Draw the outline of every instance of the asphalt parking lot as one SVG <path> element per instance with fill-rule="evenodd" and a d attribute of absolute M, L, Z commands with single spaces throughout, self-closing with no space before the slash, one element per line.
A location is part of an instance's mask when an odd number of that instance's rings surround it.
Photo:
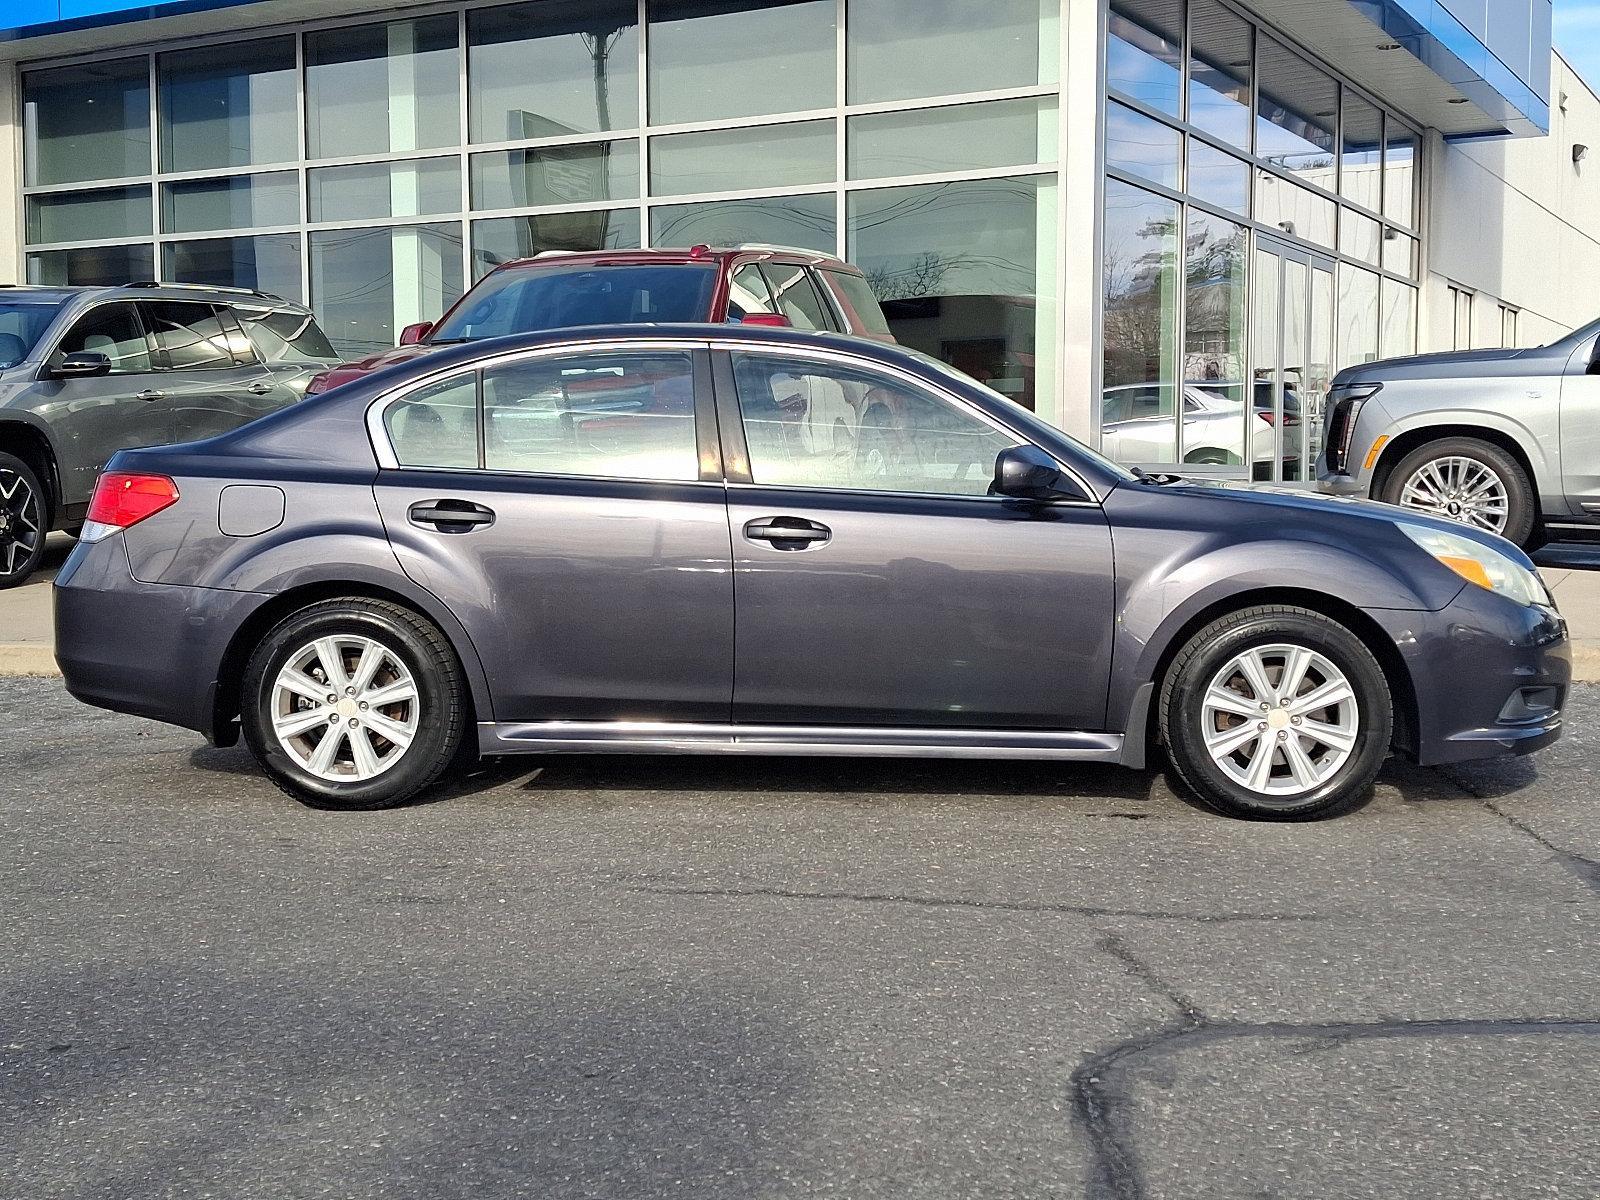
<path fill-rule="evenodd" d="M 244 752 L 206 749 L 191 735 L 77 706 L 53 679 L 0 680 L 0 961 L 0 1194 L 9 1197 L 1355 1197 L 1594 1197 L 1600 1181 L 1600 689 L 1579 689 L 1567 739 L 1537 758 L 1441 773 L 1391 765 L 1370 808 L 1337 823 L 1284 827 L 1230 823 L 1183 804 L 1160 775 L 1046 765 L 632 759 L 523 760 L 490 766 L 430 803 L 391 813 L 341 816 L 302 809 L 257 776 Z"/>

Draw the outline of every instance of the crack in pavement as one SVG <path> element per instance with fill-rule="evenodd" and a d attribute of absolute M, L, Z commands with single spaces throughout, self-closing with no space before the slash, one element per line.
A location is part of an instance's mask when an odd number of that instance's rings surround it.
<path fill-rule="evenodd" d="M 1189 913 L 1166 910 L 1120 909 L 1098 906 L 958 899 L 902 895 L 840 892 L 804 892 L 773 888 L 702 888 L 635 885 L 629 891 L 662 895 L 713 898 L 764 898 L 820 902 L 905 904 L 918 907 L 967 909 L 1173 921 L 1206 924 L 1220 924 L 1246 922 L 1317 922 L 1329 919 L 1325 913 Z"/>
<path fill-rule="evenodd" d="M 1554 855 L 1563 867 L 1596 893 L 1600 895 L 1600 861 L 1560 846 L 1538 831 L 1530 824 L 1499 806 L 1491 797 L 1481 793 L 1454 771 L 1442 768 L 1439 773 L 1464 795 L 1478 802 L 1491 814 Z"/>

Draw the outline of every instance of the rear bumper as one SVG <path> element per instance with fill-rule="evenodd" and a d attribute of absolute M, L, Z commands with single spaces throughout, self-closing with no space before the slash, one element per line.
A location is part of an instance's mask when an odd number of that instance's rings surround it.
<path fill-rule="evenodd" d="M 214 741 L 217 737 L 215 709 L 218 673 L 227 649 L 242 624 L 268 597 L 255 593 L 143 583 L 134 579 L 121 533 L 97 543 L 76 546 L 54 584 L 56 655 L 68 691 L 79 700 L 95 706 L 196 730 Z"/>
<path fill-rule="evenodd" d="M 1571 657 L 1565 622 L 1554 609 L 1522 606 L 1469 584 L 1453 603 L 1437 613 L 1379 613 L 1407 662 L 1416 698 L 1415 756 L 1421 765 L 1432 766 L 1535 752 L 1557 741 L 1562 731 L 1562 715 L 1571 681 Z"/>

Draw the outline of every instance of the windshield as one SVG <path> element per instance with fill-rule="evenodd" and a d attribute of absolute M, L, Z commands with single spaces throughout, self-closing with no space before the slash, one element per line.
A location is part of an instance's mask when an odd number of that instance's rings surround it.
<path fill-rule="evenodd" d="M 29 355 L 59 311 L 59 303 L 26 303 L 0 300 L 0 370 L 15 366 Z"/>
<path fill-rule="evenodd" d="M 566 327 L 612 324 L 708 322 L 716 276 L 713 265 L 675 264 L 517 268 L 489 277 L 429 336 L 430 343 L 470 341 Z"/>

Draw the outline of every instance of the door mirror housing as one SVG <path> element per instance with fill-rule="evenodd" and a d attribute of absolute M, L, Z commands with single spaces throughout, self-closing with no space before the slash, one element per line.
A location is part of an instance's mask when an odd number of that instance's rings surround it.
<path fill-rule="evenodd" d="M 998 496 L 1042 502 L 1066 499 L 1082 499 L 1080 492 L 1050 455 L 1033 445 L 1021 445 L 1001 451 L 997 457 L 991 493 Z"/>
<path fill-rule="evenodd" d="M 431 333 L 434 327 L 433 322 L 420 322 L 407 326 L 402 330 L 398 345 L 405 346 L 421 344 Z"/>
<path fill-rule="evenodd" d="M 108 355 L 97 352 L 80 352 L 67 355 L 50 369 L 50 377 L 59 379 L 103 377 L 110 374 L 112 369 L 112 362 Z"/>
<path fill-rule="evenodd" d="M 775 313 L 747 313 L 739 323 L 749 326 L 777 328 L 792 328 L 792 323 L 787 316 Z"/>

